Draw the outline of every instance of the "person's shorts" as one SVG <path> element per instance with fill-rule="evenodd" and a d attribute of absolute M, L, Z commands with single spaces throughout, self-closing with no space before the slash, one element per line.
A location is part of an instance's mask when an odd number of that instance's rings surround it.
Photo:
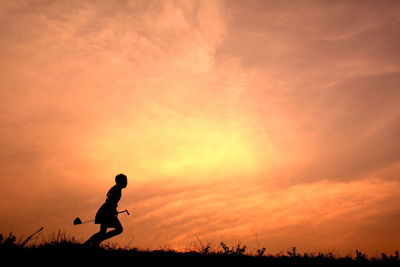
<path fill-rule="evenodd" d="M 117 212 L 115 209 L 111 208 L 106 205 L 102 205 L 98 211 L 97 212 L 95 218 L 95 224 L 100 224 L 105 225 L 108 227 L 112 227 L 116 225 L 119 225 L 120 223 L 117 216 Z"/>

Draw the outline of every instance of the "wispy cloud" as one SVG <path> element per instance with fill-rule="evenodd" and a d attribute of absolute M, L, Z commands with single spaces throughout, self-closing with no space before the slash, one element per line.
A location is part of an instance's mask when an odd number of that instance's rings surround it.
<path fill-rule="evenodd" d="M 306 249 L 337 248 L 345 253 L 354 246 L 370 251 L 395 248 L 387 230 L 398 220 L 399 130 L 399 12 L 400 5 L 395 1 L 335 2 L 307 1 L 131 1 L 126 2 L 36 1 L 1 1 L 0 6 L 1 33 L 0 74 L 0 149 L 1 195 L 7 200 L 0 203 L 0 231 L 30 232 L 33 224 L 53 229 L 63 228 L 83 239 L 96 228 L 72 228 L 69 220 L 76 216 L 91 217 L 102 203 L 116 173 L 125 172 L 130 179 L 119 206 L 134 209 L 132 216 L 122 218 L 126 231 L 116 241 L 125 242 L 135 236 L 135 245 L 153 248 L 167 244 L 183 248 L 198 237 L 233 242 L 240 240 L 255 246 L 254 231 L 262 245 L 278 250 L 294 244 Z M 400 234 L 392 229 L 394 237 Z"/>

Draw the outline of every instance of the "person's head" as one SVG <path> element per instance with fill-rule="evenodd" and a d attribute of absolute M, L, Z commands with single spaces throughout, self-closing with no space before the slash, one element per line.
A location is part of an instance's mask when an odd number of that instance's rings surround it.
<path fill-rule="evenodd" d="M 118 186 L 122 188 L 126 188 L 127 184 L 127 176 L 123 174 L 119 174 L 115 177 L 115 181 Z"/>

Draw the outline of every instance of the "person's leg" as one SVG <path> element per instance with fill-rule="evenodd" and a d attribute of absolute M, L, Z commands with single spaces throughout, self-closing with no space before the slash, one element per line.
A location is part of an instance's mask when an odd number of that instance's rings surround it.
<path fill-rule="evenodd" d="M 104 239 L 102 240 L 108 239 L 117 235 L 121 234 L 123 232 L 123 228 L 120 222 L 116 216 L 114 223 L 113 221 L 113 225 L 108 227 L 114 228 L 114 230 L 108 232 L 104 235 Z"/>
<path fill-rule="evenodd" d="M 86 245 L 90 245 L 96 247 L 98 247 L 100 244 L 105 238 L 106 233 L 107 229 L 107 226 L 103 224 L 101 224 L 100 227 L 100 231 L 91 236 L 84 244 Z"/>

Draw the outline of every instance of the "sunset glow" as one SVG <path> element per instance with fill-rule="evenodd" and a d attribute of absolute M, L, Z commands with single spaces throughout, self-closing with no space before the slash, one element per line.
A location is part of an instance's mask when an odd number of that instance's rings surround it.
<path fill-rule="evenodd" d="M 93 224 L 74 226 L 71 221 L 79 215 L 83 220 L 93 218 L 118 173 L 127 174 L 129 184 L 122 192 L 119 208 L 131 210 L 131 215 L 119 215 L 125 232 L 111 240 L 120 244 L 153 249 L 169 247 L 183 250 L 199 246 L 199 240 L 212 242 L 215 247 L 222 241 L 230 245 L 246 244 L 251 251 L 264 246 L 270 254 L 295 246 L 302 251 L 332 251 L 343 256 L 358 249 L 370 254 L 399 249 L 400 199 L 400 1 L 292 1 L 288 0 L 242 1 L 238 0 L 174 1 L 7 1 L 0 1 L 0 172 L 0 232 L 27 235 L 44 226 L 44 237 L 60 229 L 84 241 L 99 227 Z"/>

